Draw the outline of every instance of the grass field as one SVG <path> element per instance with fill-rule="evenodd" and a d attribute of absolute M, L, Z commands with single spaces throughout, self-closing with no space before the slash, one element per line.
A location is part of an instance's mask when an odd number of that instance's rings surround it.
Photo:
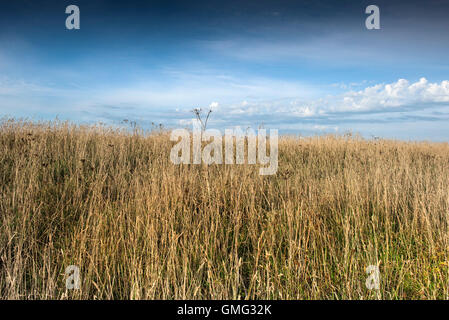
<path fill-rule="evenodd" d="M 5 299 L 377 299 L 449 299 L 449 261 L 449 144 L 366 140 L 351 135 L 303 138 L 279 137 L 279 170 L 275 176 L 259 176 L 259 165 L 175 165 L 170 162 L 171 141 L 167 132 L 159 131 L 148 134 L 102 127 L 81 127 L 65 123 L 34 123 L 6 120 L 0 124 L 0 298 Z M 65 270 L 70 264 L 80 267 L 81 285 L 79 290 L 67 290 Z M 368 290 L 365 284 L 368 265 L 378 265 L 380 272 L 380 290 Z"/>

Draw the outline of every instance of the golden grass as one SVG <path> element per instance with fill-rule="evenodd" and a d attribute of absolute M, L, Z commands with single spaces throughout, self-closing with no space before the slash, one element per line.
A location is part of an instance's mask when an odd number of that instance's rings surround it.
<path fill-rule="evenodd" d="M 34 123 L 6 120 L 0 124 L 0 298 L 7 299 L 376 299 L 418 299 L 449 298 L 448 281 L 449 148 L 447 144 L 402 142 L 382 140 L 370 141 L 348 136 L 332 136 L 305 138 L 281 137 L 279 143 L 279 170 L 275 176 L 260 176 L 255 165 L 173 165 L 168 157 L 173 143 L 164 132 L 147 134 L 137 131 L 132 133 L 104 127 L 80 127 L 65 123 Z M 66 290 L 64 270 L 68 265 L 78 265 L 81 270 L 81 290 Z M 380 291 L 365 288 L 366 266 L 377 265 L 380 269 Z"/>

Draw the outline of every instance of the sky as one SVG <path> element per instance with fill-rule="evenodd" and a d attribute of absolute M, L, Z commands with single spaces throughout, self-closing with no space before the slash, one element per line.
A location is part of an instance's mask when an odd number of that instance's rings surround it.
<path fill-rule="evenodd" d="M 364 1 L 220 0 L 188 1 L 54 0 L 0 0 L 0 116 L 36 120 L 68 120 L 78 123 L 100 122 L 120 126 L 126 118 L 145 128 L 160 124 L 167 128 L 190 127 L 193 108 L 213 109 L 208 127 L 221 129 L 234 127 L 273 128 L 281 133 L 306 135 L 354 132 L 368 138 L 376 136 L 395 139 L 449 141 L 449 0 L 407 1 Z M 77 5 L 80 10 L 80 30 L 67 30 L 65 23 L 67 16 L 65 10 L 68 5 Z M 368 30 L 365 25 L 367 6 L 373 4 L 380 8 L 380 29 Z"/>

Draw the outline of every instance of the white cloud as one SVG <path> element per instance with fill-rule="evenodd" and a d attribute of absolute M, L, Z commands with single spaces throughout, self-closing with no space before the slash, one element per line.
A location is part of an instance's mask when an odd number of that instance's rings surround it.
<path fill-rule="evenodd" d="M 29 82 L 22 79 L 17 80 L 8 78 L 9 77 L 2 76 L 0 79 L 0 95 L 12 95 L 35 94 L 42 94 L 49 93 L 53 91 L 52 89 L 44 86 Z"/>
<path fill-rule="evenodd" d="M 333 131 L 338 132 L 339 128 L 338 126 L 319 125 L 314 125 L 313 128 L 314 129 L 321 131 Z"/>
<path fill-rule="evenodd" d="M 345 130 L 365 124 L 411 121 L 426 121 L 445 120 L 449 114 L 445 108 L 449 106 L 449 81 L 445 80 L 438 83 L 432 83 L 422 77 L 419 81 L 413 82 L 403 79 L 390 83 L 376 84 L 357 91 L 348 91 L 339 95 L 329 95 L 318 99 L 280 98 L 276 100 L 246 99 L 234 104 L 220 104 L 220 108 L 214 114 L 211 120 L 212 125 L 233 125 L 250 123 L 254 125 L 262 123 L 282 129 L 283 128 L 294 130 L 299 128 L 317 131 L 338 131 Z"/>
<path fill-rule="evenodd" d="M 301 101 L 294 99 L 288 100 L 282 99 L 270 101 L 254 101 L 252 104 L 245 100 L 241 104 L 229 107 L 227 112 L 232 113 L 245 113 L 249 115 L 256 114 L 284 114 L 289 117 L 325 117 L 330 114 L 362 112 L 368 113 L 373 112 L 383 112 L 396 111 L 407 108 L 419 109 L 423 109 L 436 106 L 449 105 L 449 81 L 445 80 L 439 83 L 431 83 L 425 78 L 421 78 L 418 82 L 412 83 L 405 79 L 400 79 L 395 82 L 387 84 L 377 84 L 358 91 L 348 91 L 340 95 L 329 96 L 315 100 Z"/>
<path fill-rule="evenodd" d="M 99 90 L 94 94 L 88 95 L 93 98 L 85 103 L 90 104 L 95 103 L 108 105 L 131 104 L 137 107 L 145 108 L 178 108 L 185 111 L 196 107 L 205 108 L 209 107 L 216 111 L 226 111 L 228 107 L 241 101 L 248 101 L 248 107 L 252 106 L 251 101 L 271 101 L 279 98 L 279 96 L 312 98 L 320 94 L 320 89 L 295 81 L 289 81 L 267 78 L 244 77 L 240 78 L 213 74 L 209 72 L 202 74 L 195 74 L 176 72 L 171 72 L 169 83 L 148 82 L 132 84 L 126 87 L 112 89 Z"/>
<path fill-rule="evenodd" d="M 385 111 L 392 110 L 403 107 L 422 107 L 428 105 L 435 105 L 449 102 L 449 81 L 445 80 L 440 83 L 431 83 L 425 78 L 421 78 L 418 82 L 412 83 L 404 79 L 399 79 L 398 81 L 388 84 L 379 84 L 371 86 L 359 91 L 350 91 L 341 96 L 334 97 L 325 101 L 323 105 L 316 104 L 316 109 L 324 109 L 325 111 L 338 112 L 365 111 L 375 111 L 380 110 Z"/>
<path fill-rule="evenodd" d="M 193 107 L 210 108 L 214 111 L 209 122 L 211 127 L 231 127 L 237 125 L 257 127 L 261 123 L 278 129 L 320 131 L 342 131 L 353 128 L 360 130 L 374 123 L 433 121 L 438 120 L 441 124 L 449 118 L 449 80 L 432 83 L 424 78 L 414 82 L 403 79 L 390 83 L 384 83 L 366 86 L 371 82 L 365 82 L 365 88 L 358 90 L 350 90 L 338 95 L 325 95 L 323 88 L 307 90 L 309 86 L 295 82 L 266 79 L 240 79 L 231 77 L 213 76 L 209 74 L 194 76 L 183 74 L 178 76 L 181 81 L 168 85 L 148 83 L 119 88 L 93 88 L 89 90 L 55 88 L 42 86 L 29 82 L 0 78 L 0 113 L 14 116 L 28 116 L 41 115 L 52 118 L 57 115 L 67 119 L 97 121 L 130 119 L 148 123 L 155 122 L 170 126 L 190 126 L 192 115 L 190 111 Z M 362 87 L 362 82 L 350 86 L 347 88 Z M 388 130 L 399 130 L 396 125 Z"/>

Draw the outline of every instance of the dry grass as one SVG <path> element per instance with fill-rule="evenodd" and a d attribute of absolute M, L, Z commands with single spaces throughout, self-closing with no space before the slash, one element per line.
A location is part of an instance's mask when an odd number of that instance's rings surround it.
<path fill-rule="evenodd" d="M 246 165 L 173 165 L 168 158 L 172 144 L 165 132 L 146 135 L 141 132 L 128 133 L 103 127 L 78 127 L 65 123 L 30 123 L 4 120 L 0 127 L 0 298 L 7 299 L 244 299 L 358 299 L 449 298 L 448 281 L 449 146 L 444 144 L 367 141 L 354 137 L 280 138 L 279 171 L 275 176 L 258 176 L 258 166 Z M 365 288 L 365 267 L 378 263 L 381 274 L 381 285 L 379 292 Z M 81 290 L 65 290 L 65 267 L 77 264 L 81 270 Z"/>

